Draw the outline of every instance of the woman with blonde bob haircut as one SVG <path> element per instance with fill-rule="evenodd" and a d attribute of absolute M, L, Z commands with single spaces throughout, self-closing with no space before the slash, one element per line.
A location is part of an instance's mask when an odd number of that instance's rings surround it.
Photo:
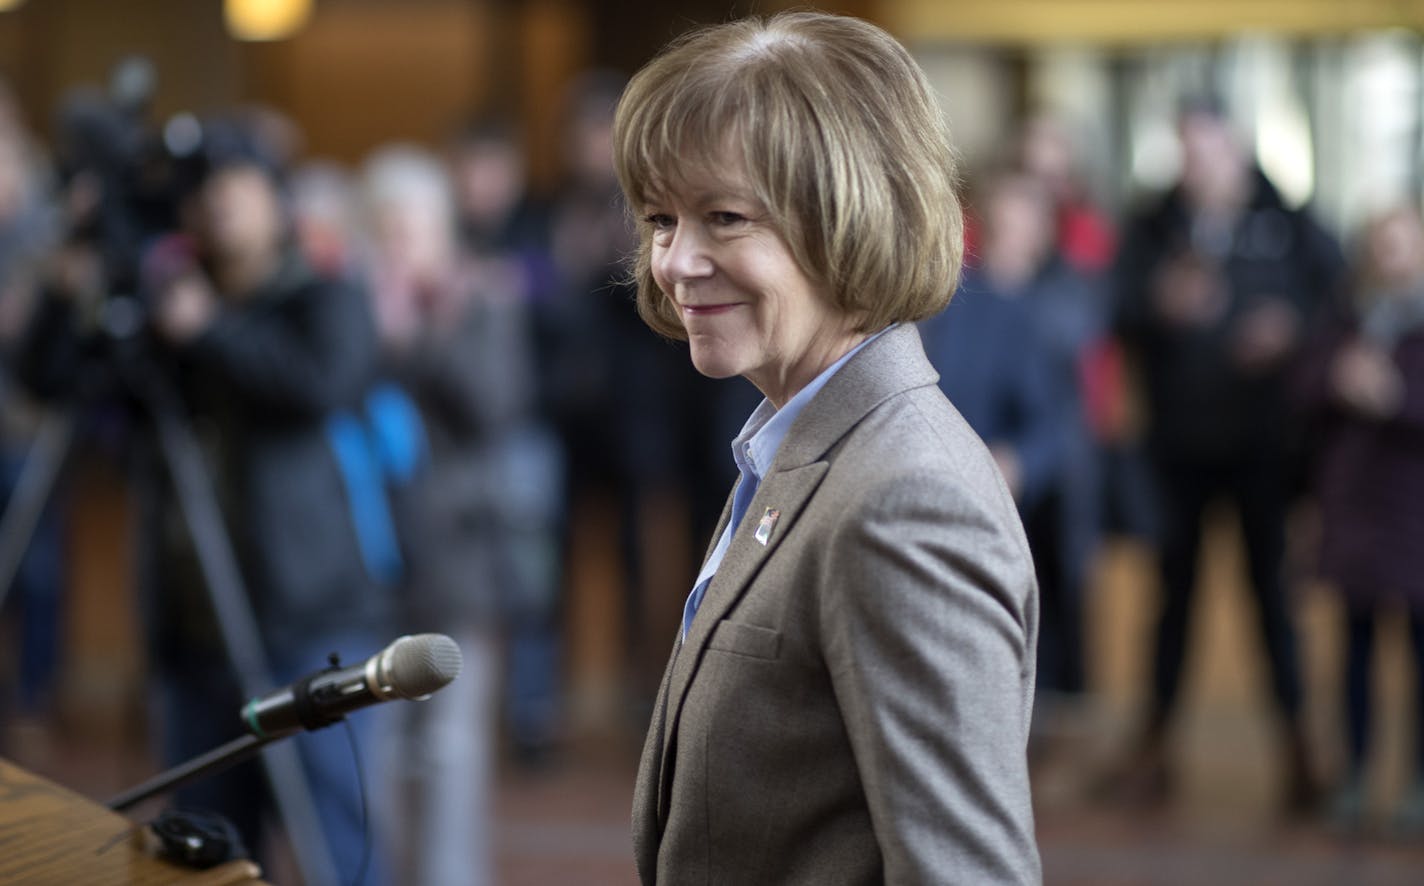
<path fill-rule="evenodd" d="M 876 27 L 855 19 L 803 13 L 782 15 L 767 22 L 747 19 L 685 37 L 645 67 L 628 87 L 621 102 L 614 157 L 631 206 L 640 206 L 666 175 L 711 163 L 727 148 L 743 158 L 750 183 L 802 268 L 820 270 L 839 309 L 862 316 L 865 330 L 924 319 L 944 309 L 955 289 L 963 250 L 963 220 L 956 188 L 956 172 L 943 113 L 921 69 L 895 40 Z M 640 313 L 653 329 L 674 338 L 686 338 L 680 320 L 651 277 L 649 238 L 644 237 L 637 259 Z"/>
<path fill-rule="evenodd" d="M 791 13 L 700 29 L 672 43 L 633 78 L 618 107 L 614 137 L 618 174 L 641 235 L 635 266 L 640 314 L 659 334 L 687 340 L 695 367 L 709 377 L 745 376 L 766 396 L 731 446 L 740 475 L 686 605 L 643 752 L 633 810 L 634 850 L 642 882 L 815 884 L 1036 883 L 1040 878 L 1025 754 L 1032 698 L 1038 606 L 1031 562 L 1011 497 L 988 452 L 940 392 L 913 322 L 943 310 L 955 289 L 962 253 L 962 222 L 946 125 L 924 73 L 894 39 L 865 21 L 816 13 Z"/>

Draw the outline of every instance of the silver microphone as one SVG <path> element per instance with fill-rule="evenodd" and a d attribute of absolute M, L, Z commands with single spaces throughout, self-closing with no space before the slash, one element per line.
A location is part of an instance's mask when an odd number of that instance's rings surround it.
<path fill-rule="evenodd" d="M 446 635 L 430 633 L 400 637 L 360 665 L 324 669 L 302 678 L 290 685 L 250 700 L 243 707 L 241 717 L 248 730 L 259 738 L 273 738 L 302 730 L 320 729 L 339 721 L 349 712 L 390 699 L 422 700 L 455 679 L 462 668 L 462 656 L 456 642 Z"/>

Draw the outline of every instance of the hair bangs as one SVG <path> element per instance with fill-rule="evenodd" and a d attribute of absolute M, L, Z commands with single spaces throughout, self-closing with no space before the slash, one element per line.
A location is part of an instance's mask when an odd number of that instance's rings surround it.
<path fill-rule="evenodd" d="M 715 170 L 725 158 L 729 135 L 743 129 L 741 108 L 746 104 L 737 87 L 737 79 L 689 75 L 679 87 L 655 94 L 625 120 L 616 149 L 621 180 L 628 183 L 627 194 L 636 213 L 639 204 L 655 199 L 658 192 L 678 187 L 694 170 Z"/>

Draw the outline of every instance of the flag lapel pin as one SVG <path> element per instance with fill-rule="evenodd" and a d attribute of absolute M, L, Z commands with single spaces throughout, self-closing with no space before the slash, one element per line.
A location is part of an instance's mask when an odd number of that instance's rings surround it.
<path fill-rule="evenodd" d="M 754 535 L 755 540 L 763 546 L 767 545 L 775 525 L 780 516 L 780 511 L 772 508 L 767 508 L 759 522 Z"/>

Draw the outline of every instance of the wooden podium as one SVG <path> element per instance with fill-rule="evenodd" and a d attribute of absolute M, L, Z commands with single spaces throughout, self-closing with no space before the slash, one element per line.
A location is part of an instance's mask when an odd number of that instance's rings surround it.
<path fill-rule="evenodd" d="M 83 797 L 51 783 L 0 759 L 0 885 L 67 886 L 74 883 L 89 886 L 160 886 L 258 886 L 260 870 L 253 862 L 242 860 L 201 871 L 175 865 L 153 854 L 153 839 L 143 827 Z"/>

